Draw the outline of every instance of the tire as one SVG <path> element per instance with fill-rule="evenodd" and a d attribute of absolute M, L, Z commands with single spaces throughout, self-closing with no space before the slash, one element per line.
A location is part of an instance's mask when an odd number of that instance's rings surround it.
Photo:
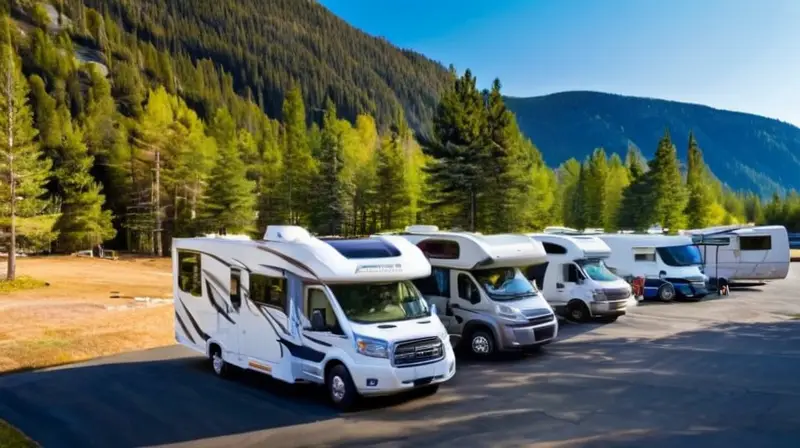
<path fill-rule="evenodd" d="M 358 393 L 351 376 L 346 367 L 342 364 L 338 364 L 329 371 L 326 380 L 326 386 L 329 396 L 335 407 L 342 411 L 346 412 L 353 409 L 359 397 Z"/>
<path fill-rule="evenodd" d="M 676 296 L 676 291 L 674 286 L 670 283 L 664 283 L 659 287 L 658 292 L 658 298 L 663 302 L 671 302 L 675 300 Z"/>
<path fill-rule="evenodd" d="M 493 355 L 496 349 L 494 338 L 490 331 L 482 330 L 477 330 L 471 333 L 469 339 L 469 347 L 471 355 L 481 358 L 487 358 Z"/>
<path fill-rule="evenodd" d="M 231 369 L 229 364 L 225 361 L 220 347 L 214 346 L 211 350 L 210 358 L 212 370 L 215 374 L 217 376 L 221 378 L 228 378 Z"/>
<path fill-rule="evenodd" d="M 588 322 L 591 318 L 591 314 L 588 307 L 585 303 L 581 301 L 576 300 L 569 303 L 567 307 L 567 315 L 570 320 L 577 322 L 583 323 Z"/>

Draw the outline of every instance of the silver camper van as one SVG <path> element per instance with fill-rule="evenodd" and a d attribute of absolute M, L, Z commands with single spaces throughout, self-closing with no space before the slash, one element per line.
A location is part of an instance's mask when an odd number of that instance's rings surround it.
<path fill-rule="evenodd" d="M 438 315 L 456 346 L 480 357 L 487 357 L 497 352 L 536 349 L 554 340 L 558 332 L 558 322 L 554 312 L 539 290 L 525 277 L 519 268 L 546 262 L 546 254 L 542 245 L 521 234 L 484 235 L 465 232 L 444 232 L 433 226 L 411 226 L 399 234 L 419 247 L 432 265 L 431 276 L 413 281 L 429 303 L 435 305 Z"/>

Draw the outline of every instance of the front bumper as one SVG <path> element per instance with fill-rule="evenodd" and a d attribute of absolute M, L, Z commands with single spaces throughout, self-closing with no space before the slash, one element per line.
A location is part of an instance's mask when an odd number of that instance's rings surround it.
<path fill-rule="evenodd" d="M 500 343 L 498 347 L 500 350 L 507 351 L 521 350 L 550 343 L 556 338 L 558 331 L 557 317 L 553 314 L 553 321 L 542 324 L 534 325 L 513 325 L 509 324 L 500 326 Z"/>
<path fill-rule="evenodd" d="M 388 364 L 384 365 L 359 365 L 354 368 L 349 369 L 355 385 L 360 394 L 366 396 L 388 395 L 405 392 L 416 388 L 446 382 L 453 377 L 456 371 L 456 359 L 452 348 L 448 343 L 445 353 L 445 357 L 438 361 L 431 363 L 414 366 L 402 367 L 394 367 Z"/>
<path fill-rule="evenodd" d="M 591 314 L 594 316 L 620 316 L 626 314 L 628 299 L 620 300 L 601 302 L 593 302 L 590 304 Z"/>
<path fill-rule="evenodd" d="M 709 294 L 709 290 L 705 284 L 695 283 L 686 283 L 680 282 L 678 283 L 673 283 L 676 291 L 676 295 L 681 298 L 702 298 Z"/>

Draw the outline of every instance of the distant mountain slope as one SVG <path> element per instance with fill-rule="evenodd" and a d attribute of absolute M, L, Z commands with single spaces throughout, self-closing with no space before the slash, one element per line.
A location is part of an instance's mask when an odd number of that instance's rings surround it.
<path fill-rule="evenodd" d="M 66 0 L 71 3 L 80 2 L 107 14 L 129 31 L 135 31 L 141 41 L 151 41 L 159 50 L 192 55 L 194 59 L 209 58 L 223 66 L 233 77 L 235 89 L 244 96 L 251 95 L 271 117 L 280 117 L 283 98 L 293 79 L 301 84 L 310 117 L 319 118 L 326 97 L 332 97 L 340 114 L 352 120 L 359 113 L 369 113 L 381 124 L 388 125 L 402 106 L 409 124 L 418 130 L 430 122 L 438 97 L 447 79 L 447 72 L 443 66 L 418 53 L 396 47 L 384 39 L 371 36 L 350 25 L 314 0 Z"/>
<path fill-rule="evenodd" d="M 715 109 L 705 106 L 662 100 L 632 97 L 594 92 L 575 91 L 530 98 L 507 98 L 508 107 L 515 112 L 522 131 L 535 142 L 550 165 L 556 165 L 571 157 L 582 159 L 597 147 L 624 155 L 630 142 L 641 149 L 647 157 L 652 157 L 664 129 L 668 127 L 681 159 L 685 161 L 688 131 L 693 130 L 711 169 L 721 180 L 735 189 L 747 189 L 769 196 L 779 187 L 800 189 L 800 128 L 776 120 L 754 115 Z"/>

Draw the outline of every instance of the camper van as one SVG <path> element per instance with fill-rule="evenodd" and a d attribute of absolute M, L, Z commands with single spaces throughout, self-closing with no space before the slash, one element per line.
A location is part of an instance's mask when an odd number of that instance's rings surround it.
<path fill-rule="evenodd" d="M 421 249 L 432 265 L 431 276 L 413 281 L 427 300 L 435 305 L 446 328 L 458 348 L 467 349 L 477 357 L 487 357 L 501 351 L 534 350 L 554 340 L 558 332 L 558 322 L 554 312 L 542 295 L 524 276 L 519 268 L 546 262 L 546 254 L 542 245 L 521 234 L 487 235 L 463 232 L 444 232 L 433 226 L 409 226 L 401 235 Z"/>
<path fill-rule="evenodd" d="M 547 262 L 526 268 L 526 277 L 537 284 L 557 313 L 564 315 L 575 321 L 585 322 L 597 317 L 610 323 L 625 314 L 631 294 L 631 286 L 607 268 L 604 261 L 611 256 L 611 248 L 597 236 L 581 235 L 529 234 L 528 236 L 541 243 L 547 255 Z"/>
<path fill-rule="evenodd" d="M 705 267 L 705 272 L 711 279 L 711 284 L 717 284 L 721 287 L 737 281 L 782 279 L 787 277 L 790 266 L 790 252 L 788 232 L 784 226 L 727 226 L 695 230 L 684 231 L 700 249 Z"/>
<path fill-rule="evenodd" d="M 676 235 L 632 234 L 605 234 L 597 236 L 611 248 L 611 255 L 604 261 L 611 271 L 630 282 L 635 278 L 644 278 L 644 285 L 637 295 L 644 299 L 657 299 L 668 303 L 676 298 L 699 300 L 708 294 L 707 279 L 702 270 L 702 255 L 689 237 Z"/>
<path fill-rule="evenodd" d="M 420 388 L 432 393 L 456 372 L 455 358 L 446 329 L 410 280 L 430 277 L 431 266 L 420 250 L 403 238 L 393 236 L 325 241 L 312 236 L 303 228 L 292 226 L 268 226 L 263 240 L 250 241 L 224 238 L 191 238 L 174 240 L 172 249 L 174 284 L 175 334 L 177 342 L 210 358 L 213 371 L 222 377 L 233 366 L 266 374 L 288 383 L 311 382 L 325 385 L 334 404 L 343 409 L 350 407 L 359 396 L 390 394 Z"/>

